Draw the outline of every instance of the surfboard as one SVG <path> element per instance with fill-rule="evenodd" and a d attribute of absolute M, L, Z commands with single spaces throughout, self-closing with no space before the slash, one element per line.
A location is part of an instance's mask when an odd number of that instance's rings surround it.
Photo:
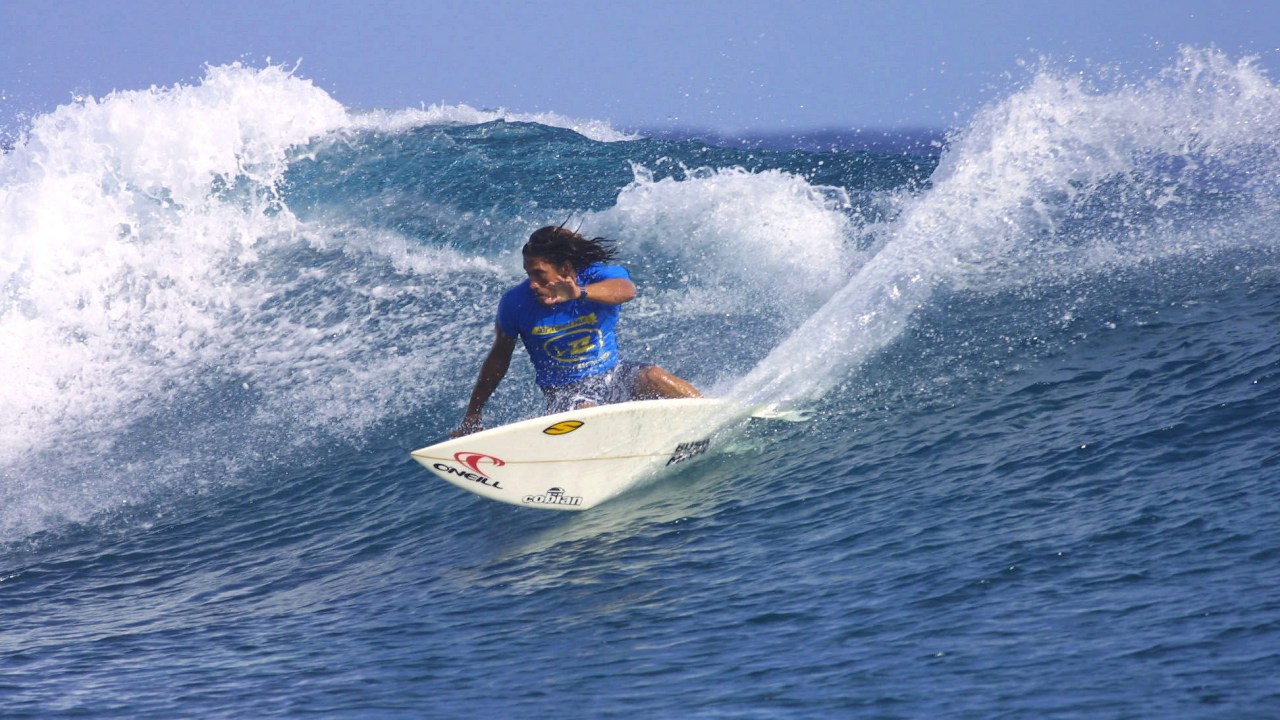
<path fill-rule="evenodd" d="M 412 452 L 412 457 L 437 476 L 458 487 L 490 499 L 527 507 L 572 511 L 589 509 L 630 489 L 637 484 L 707 452 L 715 439 L 715 431 L 752 413 L 743 406 L 728 400 L 702 398 L 635 401 L 595 407 L 524 420 L 432 445 Z"/>

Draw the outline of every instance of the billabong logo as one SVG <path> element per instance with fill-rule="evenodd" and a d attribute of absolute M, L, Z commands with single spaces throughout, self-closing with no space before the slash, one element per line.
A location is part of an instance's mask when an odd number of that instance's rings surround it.
<path fill-rule="evenodd" d="M 578 429 L 584 425 L 583 421 L 567 420 L 552 425 L 541 431 L 545 434 L 556 436 L 570 433 Z"/>
<path fill-rule="evenodd" d="M 505 465 L 504 461 L 496 457 L 474 452 L 461 451 L 454 454 L 454 458 L 460 463 L 469 468 L 474 472 L 481 475 L 486 475 L 480 467 L 483 464 L 493 465 L 495 467 L 499 467 Z"/>
<path fill-rule="evenodd" d="M 582 504 L 583 498 L 578 496 L 567 496 L 562 488 L 554 487 L 549 489 L 545 493 L 538 495 L 528 495 L 523 498 L 521 502 L 532 504 L 577 506 Z"/>

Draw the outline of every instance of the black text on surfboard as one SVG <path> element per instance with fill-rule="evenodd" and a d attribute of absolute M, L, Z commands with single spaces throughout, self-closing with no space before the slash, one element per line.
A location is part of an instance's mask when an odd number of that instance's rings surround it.
<path fill-rule="evenodd" d="M 531 504 L 573 506 L 581 505 L 582 501 L 581 497 L 566 495 L 564 490 L 558 487 L 554 487 L 549 489 L 544 493 L 536 495 L 528 495 L 523 498 L 522 502 Z"/>
<path fill-rule="evenodd" d="M 495 480 L 479 474 L 452 467 L 443 463 L 435 463 L 433 468 L 447 474 L 454 475 L 498 489 L 502 489 L 502 486 Z"/>
<path fill-rule="evenodd" d="M 705 453 L 709 446 L 710 439 L 704 439 L 698 441 L 682 443 L 679 444 L 666 464 L 670 465 L 679 463 Z"/>

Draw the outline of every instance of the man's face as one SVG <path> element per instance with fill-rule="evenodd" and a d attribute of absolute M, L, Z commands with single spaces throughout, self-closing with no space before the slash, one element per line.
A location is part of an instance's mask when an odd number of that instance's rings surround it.
<path fill-rule="evenodd" d="M 571 263 L 566 262 L 558 266 L 552 264 L 541 258 L 527 256 L 524 260 L 524 268 L 530 281 L 530 286 L 537 297 L 544 299 L 553 297 L 555 293 L 548 288 L 553 283 L 560 281 L 574 280 L 575 276 Z"/>

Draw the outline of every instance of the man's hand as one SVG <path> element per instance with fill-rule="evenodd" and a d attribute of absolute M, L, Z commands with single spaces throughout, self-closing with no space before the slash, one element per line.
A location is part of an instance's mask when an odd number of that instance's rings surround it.
<path fill-rule="evenodd" d="M 463 420 L 459 427 L 449 432 L 450 438 L 457 438 L 478 432 L 484 429 L 480 417 L 467 415 Z"/>
<path fill-rule="evenodd" d="M 546 284 L 546 290 L 548 295 L 538 297 L 544 304 L 549 306 L 578 298 L 581 290 L 574 277 L 563 277 Z"/>

